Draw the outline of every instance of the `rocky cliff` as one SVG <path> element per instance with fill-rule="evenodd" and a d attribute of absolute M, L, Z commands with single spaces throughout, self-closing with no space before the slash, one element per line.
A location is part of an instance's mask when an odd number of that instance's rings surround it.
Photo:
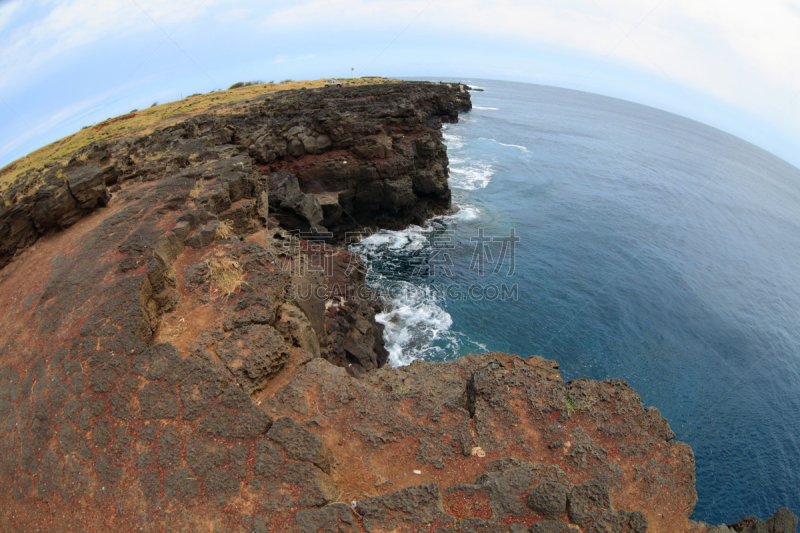
<path fill-rule="evenodd" d="M 365 285 L 361 259 L 340 247 L 351 231 L 371 226 L 398 227 L 450 208 L 447 159 L 439 125 L 471 107 L 466 87 L 457 84 L 383 83 L 256 94 L 175 120 L 149 133 L 102 140 L 20 176 L 3 194 L 0 228 L 0 524 L 2 531 L 459 531 L 612 532 L 707 531 L 709 526 L 689 520 L 696 501 L 693 452 L 675 436 L 657 409 L 646 407 L 622 380 L 563 382 L 555 362 L 496 353 L 470 356 L 442 364 L 418 362 L 401 369 L 387 368 L 381 328 L 373 319 L 380 303 Z M 795 531 L 796 518 L 784 509 L 765 524 L 749 517 L 732 526 L 733 531 Z"/>
<path fill-rule="evenodd" d="M 226 213 L 238 233 L 248 233 L 261 195 L 271 188 L 270 213 L 287 228 L 330 232 L 341 238 L 347 231 L 369 225 L 402 226 L 412 222 L 422 223 L 430 214 L 450 209 L 446 150 L 438 132 L 442 122 L 457 121 L 458 112 L 472 108 L 465 86 L 405 83 L 279 92 L 228 105 L 149 134 L 107 142 L 95 142 L 76 153 L 66 164 L 51 162 L 22 176 L 3 193 L 0 214 L 0 266 L 5 266 L 18 251 L 27 248 L 51 230 L 68 228 L 85 215 L 108 204 L 112 192 L 127 182 L 169 179 L 196 182 L 191 198 L 211 214 Z M 270 180 L 258 180 L 262 175 L 272 175 Z"/>

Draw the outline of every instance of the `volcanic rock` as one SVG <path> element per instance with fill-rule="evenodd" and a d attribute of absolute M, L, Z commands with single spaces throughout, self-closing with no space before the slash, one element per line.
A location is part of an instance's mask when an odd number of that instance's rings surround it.
<path fill-rule="evenodd" d="M 1 195 L 0 220 L 0 526 L 3 531 L 382 531 L 559 532 L 579 524 L 583 531 L 641 532 L 704 531 L 710 527 L 689 520 L 696 502 L 693 454 L 655 408 L 647 408 L 623 380 L 564 382 L 555 361 L 491 352 L 440 363 L 417 361 L 404 368 L 388 368 L 381 326 L 374 319 L 383 304 L 367 286 L 364 262 L 339 246 L 378 227 L 400 228 L 449 209 L 448 162 L 440 128 L 471 107 L 466 87 L 456 83 L 378 82 L 332 89 L 282 91 L 217 106 L 212 112 L 176 116 L 140 136 L 94 142 L 61 162 L 26 172 Z M 749 517 L 730 527 L 736 531 L 795 531 L 797 518 L 784 508 L 765 523 Z"/>

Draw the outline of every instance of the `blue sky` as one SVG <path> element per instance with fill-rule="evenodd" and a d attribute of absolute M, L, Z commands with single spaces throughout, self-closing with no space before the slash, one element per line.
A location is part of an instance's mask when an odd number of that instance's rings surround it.
<path fill-rule="evenodd" d="M 272 80 L 348 77 L 352 66 L 356 76 L 489 78 L 547 84 L 617 97 L 677 113 L 733 133 L 800 167 L 800 1 L 763 0 L 757 3 L 728 0 L 424 0 L 416 1 L 378 0 L 248 1 L 194 0 L 0 0 L 0 166 L 88 125 L 139 108 L 251 79 Z"/>

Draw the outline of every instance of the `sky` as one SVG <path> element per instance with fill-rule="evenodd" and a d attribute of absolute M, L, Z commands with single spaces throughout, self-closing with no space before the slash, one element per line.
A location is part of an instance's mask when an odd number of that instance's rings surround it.
<path fill-rule="evenodd" d="M 703 122 L 749 141 L 800 168 L 800 0 L 538 0 L 243 0 L 0 0 L 0 168 L 40 147 L 104 119 L 149 106 L 249 80 L 275 81 L 360 76 L 496 79 L 544 84 L 606 95 L 648 105 Z"/>

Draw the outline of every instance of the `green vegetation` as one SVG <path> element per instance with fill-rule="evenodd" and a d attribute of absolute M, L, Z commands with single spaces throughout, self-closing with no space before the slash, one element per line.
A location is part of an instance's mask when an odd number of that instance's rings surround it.
<path fill-rule="evenodd" d="M 565 404 L 567 411 L 568 415 L 572 414 L 577 410 L 577 406 L 574 400 L 568 395 L 566 395 L 565 400 Z"/>
<path fill-rule="evenodd" d="M 392 392 L 402 395 L 407 394 L 411 389 L 410 385 L 403 383 L 402 385 L 393 388 Z"/>
<path fill-rule="evenodd" d="M 261 80 L 252 80 L 254 81 L 242 82 L 237 82 L 230 86 L 229 90 L 235 89 L 243 87 L 248 87 L 254 85 L 263 85 L 266 83 Z"/>

